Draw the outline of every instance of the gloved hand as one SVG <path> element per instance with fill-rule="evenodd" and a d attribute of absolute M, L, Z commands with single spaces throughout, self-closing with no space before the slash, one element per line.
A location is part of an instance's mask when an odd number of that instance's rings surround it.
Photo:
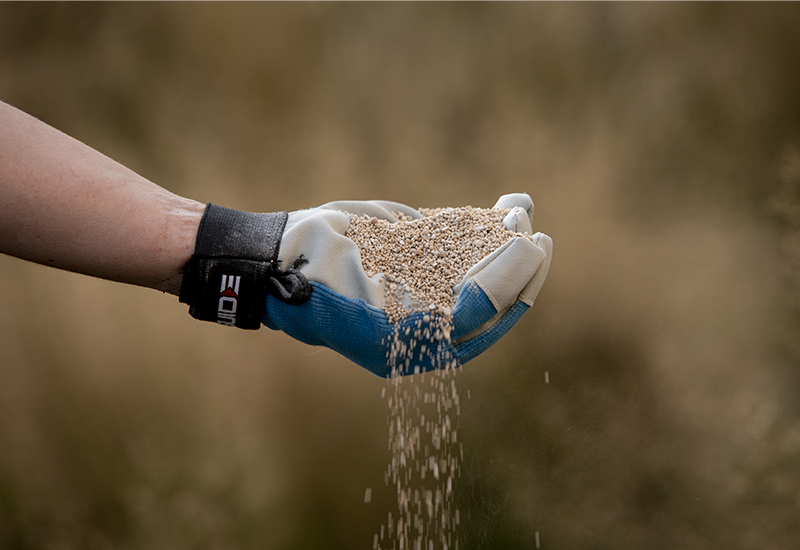
<path fill-rule="evenodd" d="M 417 219 L 423 215 L 406 205 L 385 201 L 341 201 L 291 213 L 251 214 L 209 205 L 200 228 L 195 256 L 186 266 L 180 300 L 190 305 L 190 314 L 196 318 L 244 328 L 257 328 L 259 319 L 271 329 L 280 330 L 307 344 L 327 346 L 379 376 L 404 375 L 465 363 L 489 348 L 515 324 L 533 303 L 545 280 L 552 253 L 552 240 L 545 234 L 513 238 L 472 267 L 453 291 L 457 298 L 452 314 L 452 329 L 448 339 L 440 330 L 419 334 L 427 313 L 415 312 L 394 324 L 390 323 L 384 310 L 384 285 L 381 273 L 369 278 L 363 268 L 358 246 L 346 236 L 352 215 L 366 215 L 397 223 L 396 212 Z M 502 196 L 494 208 L 511 209 L 503 223 L 511 231 L 532 234 L 533 203 L 527 194 L 515 194 Z M 400 348 L 411 361 L 394 364 L 391 352 Z"/>
<path fill-rule="evenodd" d="M 516 236 L 475 265 L 453 291 L 457 296 L 450 339 L 422 338 L 414 335 L 425 313 L 416 312 L 392 325 L 381 307 L 384 303 L 384 285 L 379 274 L 369 278 L 363 269 L 358 246 L 346 236 L 352 215 L 367 215 L 396 223 L 395 211 L 416 219 L 423 215 L 404 204 L 382 201 L 341 201 L 289 214 L 279 253 L 282 265 L 288 265 L 301 256 L 308 261 L 299 268 L 313 289 L 308 300 L 300 305 L 289 304 L 271 295 L 267 296 L 263 323 L 269 328 L 280 330 L 305 343 L 329 347 L 379 376 L 391 376 L 393 366 L 399 368 L 399 374 L 412 374 L 446 366 L 452 359 L 462 364 L 482 353 L 508 332 L 533 303 L 545 280 L 552 255 L 552 240 L 546 235 L 532 232 L 533 202 L 526 193 L 501 196 L 494 208 L 512 209 L 503 224 L 512 231 L 533 235 L 533 240 Z M 421 353 L 402 354 L 415 357 L 408 365 L 392 365 L 389 360 L 390 346 L 410 346 Z"/>

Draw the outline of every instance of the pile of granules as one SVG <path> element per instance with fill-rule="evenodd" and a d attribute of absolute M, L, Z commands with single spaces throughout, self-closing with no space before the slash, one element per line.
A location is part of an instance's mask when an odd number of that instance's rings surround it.
<path fill-rule="evenodd" d="M 419 209 L 424 217 L 416 219 L 398 214 L 399 221 L 395 223 L 367 216 L 353 216 L 346 236 L 359 246 L 363 267 L 369 277 L 382 272 L 386 286 L 386 302 L 384 308 L 390 321 L 394 323 L 408 314 L 410 310 L 431 309 L 448 317 L 455 302 L 453 288 L 475 264 L 513 237 L 522 236 L 505 228 L 501 223 L 510 210 L 504 209 L 484 209 L 467 206 L 455 208 Z"/>
<path fill-rule="evenodd" d="M 387 521 L 374 536 L 373 550 L 458 550 L 457 527 L 462 519 L 454 503 L 453 490 L 461 469 L 463 449 L 457 435 L 460 400 L 456 385 L 457 364 L 451 357 L 436 356 L 435 370 L 415 377 L 392 376 L 389 381 L 388 416 L 390 461 L 384 479 L 386 485 L 396 488 L 397 511 L 388 513 Z M 510 210 L 467 208 L 421 209 L 423 217 L 418 219 L 397 215 L 399 222 L 393 222 L 365 216 L 353 216 L 347 236 L 359 246 L 363 266 L 368 276 L 383 274 L 386 301 L 383 308 L 391 323 L 396 323 L 413 311 L 427 312 L 413 326 L 413 338 L 426 340 L 436 333 L 449 341 L 452 324 L 452 312 L 456 297 L 452 290 L 473 266 L 512 238 L 525 235 L 507 230 L 501 223 Z M 412 372 L 415 349 L 395 332 L 389 346 L 389 360 L 394 372 Z"/>

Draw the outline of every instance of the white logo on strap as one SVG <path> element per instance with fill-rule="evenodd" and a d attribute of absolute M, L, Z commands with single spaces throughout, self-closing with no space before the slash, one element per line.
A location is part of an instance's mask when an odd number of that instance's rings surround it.
<path fill-rule="evenodd" d="M 223 275 L 221 284 L 219 301 L 218 306 L 218 316 L 217 323 L 228 326 L 235 326 L 240 281 L 241 277 L 239 276 Z"/>

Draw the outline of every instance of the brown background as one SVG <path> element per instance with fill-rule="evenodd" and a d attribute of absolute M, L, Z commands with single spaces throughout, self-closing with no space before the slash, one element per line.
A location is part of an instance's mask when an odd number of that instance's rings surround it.
<path fill-rule="evenodd" d="M 459 432 L 465 447 L 464 472 L 455 489 L 464 522 L 460 549 L 531 549 L 537 531 L 544 549 L 786 549 L 800 547 L 800 89 L 800 10 L 796 4 L 37 4 L 2 4 L 0 8 L 0 97 L 93 146 L 178 194 L 252 211 L 293 210 L 337 199 L 389 199 L 417 206 L 491 205 L 501 193 L 529 191 L 537 205 L 535 227 L 555 239 L 554 265 L 536 305 L 504 340 L 464 368 L 457 382 L 465 400 Z M 382 478 L 388 457 L 384 382 L 327 350 L 311 348 L 265 328 L 255 334 L 194 322 L 175 299 L 154 292 L 60 272 L 2 256 L 0 264 L 0 545 L 4 549 L 367 549 L 394 501 Z M 373 487 L 373 503 L 363 504 L 365 487 Z"/>

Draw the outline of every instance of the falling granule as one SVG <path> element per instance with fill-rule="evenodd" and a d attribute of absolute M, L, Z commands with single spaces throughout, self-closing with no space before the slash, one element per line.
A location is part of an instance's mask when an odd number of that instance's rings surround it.
<path fill-rule="evenodd" d="M 544 380 L 545 384 L 549 384 L 549 373 L 550 372 L 546 371 L 544 373 Z"/>
<path fill-rule="evenodd" d="M 372 494 L 372 489 L 370 488 L 366 488 L 365 492 L 364 501 L 365 503 L 369 503 L 371 502 Z"/>
<path fill-rule="evenodd" d="M 453 325 L 452 312 L 456 298 L 453 290 L 470 268 L 512 238 L 529 235 L 509 231 L 502 223 L 509 210 L 465 207 L 423 210 L 421 219 L 396 214 L 399 221 L 394 223 L 366 216 L 352 216 L 347 236 L 360 248 L 363 267 L 369 277 L 381 273 L 385 292 L 384 312 L 396 328 L 388 345 L 388 360 L 393 372 L 389 379 L 388 416 L 390 460 L 384 477 L 387 486 L 392 485 L 397 491 L 397 519 L 389 512 L 387 524 L 382 526 L 372 545 L 379 550 L 398 549 L 428 550 L 458 548 L 457 527 L 460 523 L 460 514 L 453 501 L 463 458 L 463 448 L 457 437 L 460 402 L 455 377 L 459 366 L 454 359 L 441 351 L 449 346 L 433 349 L 423 342 L 437 341 L 449 343 Z M 412 312 L 422 312 L 414 323 L 399 324 Z M 419 365 L 425 361 L 433 364 L 434 371 L 422 374 Z M 384 526 L 389 540 L 384 541 Z M 413 373 L 419 376 L 398 376 Z M 380 396 L 386 397 L 385 387 Z"/>

